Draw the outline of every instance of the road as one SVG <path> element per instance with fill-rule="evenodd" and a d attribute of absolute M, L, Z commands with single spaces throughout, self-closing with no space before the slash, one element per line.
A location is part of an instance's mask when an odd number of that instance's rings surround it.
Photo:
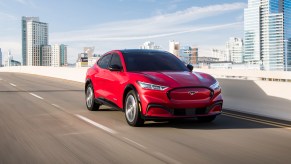
<path fill-rule="evenodd" d="M 0 163 L 147 163 L 268 163 L 288 163 L 291 159 L 291 133 L 290 122 L 287 122 L 227 111 L 212 123 L 199 123 L 194 120 L 186 120 L 173 123 L 163 122 L 147 122 L 144 127 L 134 128 L 127 125 L 123 113 L 106 107 L 99 111 L 91 112 L 87 110 L 84 104 L 84 84 L 75 82 L 34 75 L 11 73 L 0 73 Z"/>

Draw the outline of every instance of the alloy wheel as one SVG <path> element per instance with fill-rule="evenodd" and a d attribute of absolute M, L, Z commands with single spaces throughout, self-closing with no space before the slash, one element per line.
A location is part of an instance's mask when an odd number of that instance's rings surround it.
<path fill-rule="evenodd" d="M 133 122 L 136 116 L 137 112 L 136 108 L 137 108 L 136 100 L 135 99 L 133 95 L 129 95 L 126 100 L 126 116 L 129 122 Z"/>
<path fill-rule="evenodd" d="M 92 87 L 88 87 L 86 93 L 86 102 L 88 107 L 91 108 L 93 104 L 93 92 Z"/>

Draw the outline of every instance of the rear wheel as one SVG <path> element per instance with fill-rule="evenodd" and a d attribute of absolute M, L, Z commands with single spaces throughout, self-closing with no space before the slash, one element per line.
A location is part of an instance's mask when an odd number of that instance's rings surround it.
<path fill-rule="evenodd" d="M 86 105 L 88 110 L 93 111 L 99 110 L 100 104 L 97 104 L 94 99 L 95 99 L 94 95 L 94 91 L 92 85 L 93 84 L 88 84 L 86 88 L 85 94 L 86 98 L 85 96 L 86 100 Z"/>
<path fill-rule="evenodd" d="M 216 116 L 216 115 L 212 116 L 205 116 L 197 117 L 197 120 L 200 122 L 211 122 L 215 120 Z"/>
<path fill-rule="evenodd" d="M 128 92 L 127 97 L 126 95 L 125 103 L 124 107 L 125 115 L 127 122 L 130 126 L 135 126 L 133 127 L 142 126 L 144 123 L 144 121 L 141 117 L 140 106 L 138 101 L 136 92 L 132 90 L 133 91 Z"/>

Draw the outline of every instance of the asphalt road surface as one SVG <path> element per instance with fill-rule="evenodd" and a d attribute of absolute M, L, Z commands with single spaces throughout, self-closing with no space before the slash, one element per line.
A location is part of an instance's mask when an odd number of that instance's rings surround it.
<path fill-rule="evenodd" d="M 147 122 L 144 127 L 134 128 L 127 125 L 123 112 L 114 110 L 104 106 L 103 110 L 92 112 L 88 111 L 85 106 L 84 95 L 84 84 L 70 81 L 39 76 L 13 73 L 0 73 L 0 163 L 147 163 L 250 163 L 291 163 L 291 133 L 290 122 L 287 122 L 227 111 L 212 123 L 199 123 L 194 120 L 187 120 L 175 122 Z"/>

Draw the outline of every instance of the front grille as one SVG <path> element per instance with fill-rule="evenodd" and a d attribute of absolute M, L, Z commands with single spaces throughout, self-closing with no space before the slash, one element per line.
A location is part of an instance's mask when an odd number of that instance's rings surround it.
<path fill-rule="evenodd" d="M 188 88 L 176 88 L 168 92 L 167 95 L 170 100 L 203 100 L 210 99 L 212 96 L 212 91 L 210 89 L 202 87 L 190 87 Z"/>
<path fill-rule="evenodd" d="M 173 109 L 173 115 L 178 116 L 188 116 L 195 115 L 206 114 L 206 108 L 177 108 Z"/>

